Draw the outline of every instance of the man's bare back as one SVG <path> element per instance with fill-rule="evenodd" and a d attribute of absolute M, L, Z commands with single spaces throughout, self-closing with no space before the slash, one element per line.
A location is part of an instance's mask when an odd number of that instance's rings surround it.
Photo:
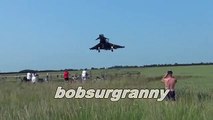
<path fill-rule="evenodd" d="M 163 79 L 165 85 L 165 89 L 169 89 L 170 91 L 174 91 L 175 89 L 175 85 L 177 81 L 176 82 L 176 78 L 172 77 L 167 77 Z"/>
<path fill-rule="evenodd" d="M 174 73 L 172 71 L 168 71 L 166 75 L 163 77 L 162 82 L 164 83 L 165 87 L 165 89 L 170 90 L 170 91 L 167 96 L 167 98 L 172 100 L 175 101 L 175 85 L 177 81 L 175 77 L 172 75 Z"/>

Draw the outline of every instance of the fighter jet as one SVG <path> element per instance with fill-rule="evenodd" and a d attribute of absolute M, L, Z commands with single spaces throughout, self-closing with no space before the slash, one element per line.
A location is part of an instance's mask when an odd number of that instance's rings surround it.
<path fill-rule="evenodd" d="M 107 38 L 102 34 L 100 34 L 98 38 L 95 40 L 98 40 L 99 38 L 100 42 L 98 44 L 91 48 L 89 49 L 92 50 L 98 50 L 99 53 L 101 49 L 106 50 L 111 50 L 113 52 L 114 49 L 120 48 L 124 48 L 126 46 L 122 46 L 110 43 L 108 38 Z"/>

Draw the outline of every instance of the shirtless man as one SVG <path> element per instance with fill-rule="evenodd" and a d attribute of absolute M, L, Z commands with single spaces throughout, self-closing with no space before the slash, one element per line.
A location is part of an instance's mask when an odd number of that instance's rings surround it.
<path fill-rule="evenodd" d="M 170 90 L 168 94 L 167 93 L 167 98 L 170 100 L 175 101 L 176 100 L 175 97 L 175 85 L 177 81 L 175 77 L 173 76 L 173 72 L 172 71 L 168 71 L 166 75 L 163 77 L 162 82 L 164 83 L 165 87 L 166 90 Z"/>

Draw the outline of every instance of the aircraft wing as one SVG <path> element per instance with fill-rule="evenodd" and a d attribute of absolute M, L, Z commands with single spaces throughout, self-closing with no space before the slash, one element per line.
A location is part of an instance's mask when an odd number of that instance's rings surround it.
<path fill-rule="evenodd" d="M 125 48 L 125 46 L 122 46 L 114 44 L 111 43 L 114 49 L 121 48 Z"/>
<path fill-rule="evenodd" d="M 98 50 L 98 46 L 99 47 L 102 45 L 100 43 L 96 45 L 93 47 L 89 49 L 91 50 Z"/>

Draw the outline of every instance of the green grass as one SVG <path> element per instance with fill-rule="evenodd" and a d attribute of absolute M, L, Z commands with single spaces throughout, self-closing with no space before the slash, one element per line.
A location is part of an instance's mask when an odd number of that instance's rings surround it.
<path fill-rule="evenodd" d="M 126 69 L 98 70 L 91 71 L 93 79 L 85 84 L 77 83 L 73 84 L 64 82 L 61 78 L 56 78 L 56 75 L 61 73 L 50 73 L 52 76 L 52 80 L 48 83 L 39 83 L 35 84 L 25 83 L 20 83 L 20 81 L 13 78 L 6 80 L 0 80 L 0 120 L 157 120 L 213 120 L 213 113 L 213 66 L 188 66 L 186 67 L 170 67 Z M 167 70 L 173 70 L 174 74 L 178 80 L 176 88 L 177 94 L 177 102 L 156 102 L 156 100 L 148 99 L 122 99 L 116 102 L 111 102 L 110 99 L 54 99 L 55 93 L 58 86 L 61 86 L 67 89 L 76 88 L 81 85 L 84 89 L 93 88 L 140 88 L 138 89 L 147 88 L 163 88 L 163 84 L 159 81 Z M 100 76 L 102 73 L 106 76 L 107 80 L 94 80 L 95 76 Z M 75 71 L 70 74 L 79 73 L 81 71 Z M 43 72 L 41 76 L 46 75 Z"/>

